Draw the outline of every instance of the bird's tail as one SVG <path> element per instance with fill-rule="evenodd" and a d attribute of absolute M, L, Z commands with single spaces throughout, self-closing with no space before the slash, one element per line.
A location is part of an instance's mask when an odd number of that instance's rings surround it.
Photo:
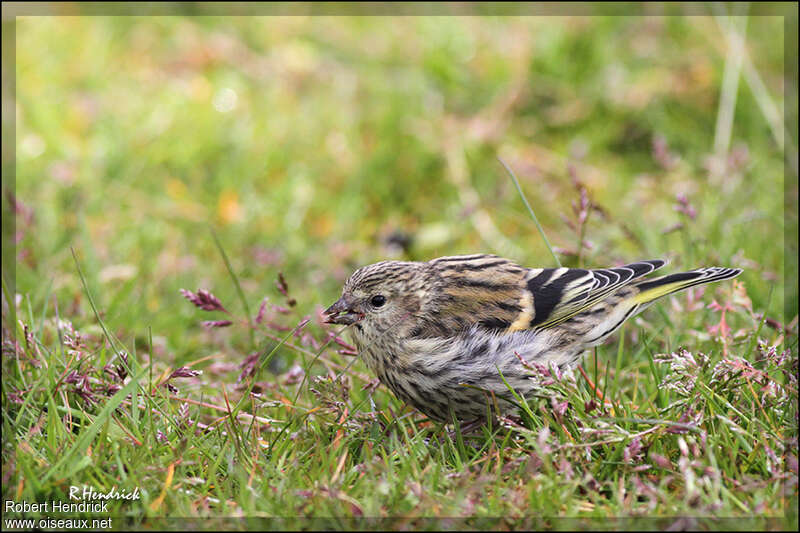
<path fill-rule="evenodd" d="M 592 327 L 589 331 L 583 332 L 581 342 L 587 347 L 599 344 L 615 331 L 628 319 L 642 311 L 658 299 L 662 297 L 696 285 L 724 280 L 735 277 L 741 273 L 742 269 L 715 267 L 707 267 L 687 272 L 672 274 L 648 280 L 636 281 L 625 287 L 592 309 L 587 312 L 588 316 L 595 314 L 602 315 L 604 319 Z"/>
<path fill-rule="evenodd" d="M 632 302 L 644 308 L 657 299 L 696 285 L 714 282 L 733 278 L 739 275 L 743 270 L 737 268 L 707 267 L 687 272 L 672 274 L 633 283 L 631 287 L 637 290 L 636 294 L 631 298 Z"/>

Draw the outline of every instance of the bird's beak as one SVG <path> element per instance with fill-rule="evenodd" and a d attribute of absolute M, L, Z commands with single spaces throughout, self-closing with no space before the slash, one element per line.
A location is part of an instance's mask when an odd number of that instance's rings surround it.
<path fill-rule="evenodd" d="M 359 313 L 352 310 L 349 303 L 342 297 L 327 309 L 323 312 L 326 316 L 325 321 L 326 323 L 348 325 L 355 323 L 363 318 L 363 313 Z"/>

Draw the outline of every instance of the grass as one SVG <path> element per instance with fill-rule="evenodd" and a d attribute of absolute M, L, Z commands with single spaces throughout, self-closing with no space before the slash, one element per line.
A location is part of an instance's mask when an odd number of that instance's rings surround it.
<path fill-rule="evenodd" d="M 736 98 L 724 97 L 728 28 L 713 17 L 463 18 L 35 18 L 17 21 L 17 101 L 16 190 L 7 198 L 16 215 L 16 272 L 3 272 L 3 500 L 38 502 L 67 499 L 70 486 L 139 491 L 139 500 L 109 502 L 116 527 L 408 528 L 647 527 L 797 528 L 797 269 L 779 239 L 797 220 L 784 215 L 784 189 L 796 192 L 796 176 L 784 173 L 784 153 L 763 110 L 765 97 L 782 105 L 783 23 L 778 17 L 749 17 L 744 44 L 762 86 L 740 79 Z M 542 393 L 520 400 L 522 413 L 470 434 L 430 421 L 398 400 L 350 352 L 346 333 L 321 323 L 319 312 L 337 298 L 344 278 L 358 265 L 392 257 L 416 260 L 479 251 L 502 253 L 530 266 L 552 266 L 553 258 L 528 213 L 527 202 L 563 265 L 598 267 L 644 258 L 669 257 L 671 271 L 713 264 L 745 268 L 739 279 L 668 298 L 625 326 L 625 331 L 584 359 L 585 375 L 545 375 Z M 726 112 L 730 151 L 715 155 L 719 115 Z M 3 519 L 49 515 L 11 511 Z M 509 179 L 498 155 L 520 179 Z M 609 400 L 601 403 L 589 381 Z"/>

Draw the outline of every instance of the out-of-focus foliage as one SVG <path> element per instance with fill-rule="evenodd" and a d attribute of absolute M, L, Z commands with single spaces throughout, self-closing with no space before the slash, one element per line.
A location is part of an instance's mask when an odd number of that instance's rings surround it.
<path fill-rule="evenodd" d="M 185 326 L 189 312 L 179 304 L 181 287 L 213 286 L 218 293 L 234 294 L 208 229 L 216 228 L 247 291 L 257 302 L 281 269 L 306 303 L 328 303 L 352 267 L 393 256 L 423 259 L 451 253 L 483 251 L 506 253 L 531 266 L 552 263 L 512 184 L 495 157 L 502 156 L 516 171 L 554 246 L 575 251 L 578 238 L 561 219 L 577 196 L 569 175 L 580 180 L 608 217 L 593 216 L 584 232 L 590 246 L 583 263 L 596 266 L 648 257 L 671 257 L 678 268 L 717 263 L 744 268 L 756 302 L 765 306 L 770 284 L 776 285 L 769 308 L 778 314 L 783 302 L 783 156 L 747 83 L 740 81 L 728 158 L 712 158 L 726 52 L 725 35 L 714 17 L 128 17 L 21 17 L 17 26 L 17 200 L 33 213 L 29 223 L 20 222 L 18 290 L 43 298 L 49 286 L 66 302 L 80 291 L 68 247 L 73 246 L 87 263 L 88 276 L 112 325 L 134 332 L 157 322 L 161 334 L 174 339 Z M 775 103 L 782 102 L 783 26 L 780 17 L 750 17 L 746 29 L 748 54 Z M 680 231 L 661 233 L 683 219 L 672 206 L 678 193 L 689 197 L 699 214 Z M 407 254 L 390 242 L 411 238 Z"/>

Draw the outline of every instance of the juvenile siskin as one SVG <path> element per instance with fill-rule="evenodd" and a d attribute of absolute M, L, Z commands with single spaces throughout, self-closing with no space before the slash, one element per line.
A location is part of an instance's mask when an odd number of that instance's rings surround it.
<path fill-rule="evenodd" d="M 451 421 L 451 412 L 462 421 L 482 420 L 498 406 L 502 410 L 510 409 L 513 396 L 503 379 L 523 396 L 537 387 L 537 381 L 522 361 L 567 369 L 577 364 L 583 351 L 604 341 L 627 320 L 664 296 L 696 285 L 730 279 L 741 273 L 741 269 L 710 267 L 648 279 L 641 278 L 666 264 L 661 260 L 641 261 L 620 267 L 590 270 L 574 268 L 525 268 L 495 255 L 480 254 L 437 258 L 427 262 L 385 261 L 358 268 L 345 283 L 341 298 L 325 311 L 329 323 L 350 325 L 355 344 L 368 367 L 400 398 L 436 421 Z"/>

